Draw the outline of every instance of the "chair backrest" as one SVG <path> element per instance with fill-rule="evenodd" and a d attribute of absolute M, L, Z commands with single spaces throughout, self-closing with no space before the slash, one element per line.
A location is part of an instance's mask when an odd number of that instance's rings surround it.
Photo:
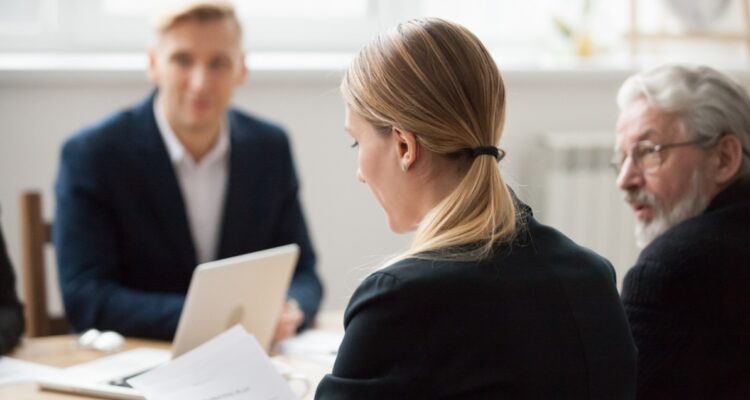
<path fill-rule="evenodd" d="M 32 191 L 21 192 L 20 201 L 20 210 L 22 257 L 22 271 L 24 291 L 26 326 L 26 334 L 30 337 L 46 336 L 69 333 L 69 326 L 67 320 L 63 317 L 54 317 L 49 314 L 47 302 L 47 284 L 45 260 L 45 245 L 51 245 L 51 223 L 45 221 L 42 213 L 41 196 L 38 192 Z"/>

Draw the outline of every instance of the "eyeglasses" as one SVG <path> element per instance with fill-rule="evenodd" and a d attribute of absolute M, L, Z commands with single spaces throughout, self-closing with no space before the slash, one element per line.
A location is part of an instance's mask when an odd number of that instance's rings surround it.
<path fill-rule="evenodd" d="M 642 140 L 633 144 L 630 149 L 629 153 L 619 151 L 614 154 L 611 161 L 611 165 L 617 175 L 619 175 L 628 156 L 630 157 L 633 165 L 641 171 L 648 174 L 656 173 L 664 161 L 661 152 L 667 149 L 691 145 L 699 145 L 705 143 L 711 139 L 701 138 L 693 140 L 668 144 L 655 144 L 649 140 Z"/>

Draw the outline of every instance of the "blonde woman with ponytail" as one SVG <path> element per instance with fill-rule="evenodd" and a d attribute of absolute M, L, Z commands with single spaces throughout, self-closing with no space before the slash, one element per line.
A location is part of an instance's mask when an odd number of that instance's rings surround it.
<path fill-rule="evenodd" d="M 346 104 L 345 126 L 358 152 L 358 178 L 368 185 L 385 212 L 389 227 L 396 233 L 416 231 L 411 247 L 364 280 L 352 297 L 345 315 L 346 333 L 332 372 L 322 380 L 315 399 L 471 399 L 518 398 L 625 399 L 634 397 L 636 352 L 615 286 L 614 270 L 606 260 L 579 246 L 560 233 L 535 221 L 530 209 L 518 200 L 503 181 L 498 164 L 506 153 L 499 148 L 505 114 L 505 88 L 494 61 L 480 41 L 464 27 L 437 18 L 407 21 L 379 36 L 359 52 L 346 73 L 340 88 Z"/>

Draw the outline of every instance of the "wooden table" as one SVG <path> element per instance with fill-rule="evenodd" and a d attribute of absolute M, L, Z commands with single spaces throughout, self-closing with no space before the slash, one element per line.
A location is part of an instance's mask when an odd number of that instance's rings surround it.
<path fill-rule="evenodd" d="M 11 357 L 56 367 L 67 367 L 81 363 L 92 361 L 104 355 L 99 351 L 76 348 L 74 335 L 64 335 L 38 338 L 24 338 L 21 345 L 9 355 Z M 0 399 L 17 400 L 32 400 L 93 399 L 89 397 L 38 390 L 36 383 L 19 384 L 0 386 Z M 324 375 L 330 371 L 331 365 L 292 357 L 280 356 L 280 360 L 289 365 L 295 372 L 306 375 L 312 384 L 312 388 L 304 399 L 313 399 L 315 388 Z M 342 311 L 327 311 L 321 313 L 318 317 L 315 328 L 326 331 L 343 332 Z M 122 350 L 128 350 L 140 347 L 146 347 L 162 349 L 169 349 L 170 343 L 151 340 L 128 338 Z"/>

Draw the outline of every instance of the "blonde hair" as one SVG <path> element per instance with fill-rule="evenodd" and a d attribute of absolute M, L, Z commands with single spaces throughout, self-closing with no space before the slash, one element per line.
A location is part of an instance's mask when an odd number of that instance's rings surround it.
<path fill-rule="evenodd" d="M 497 146 L 502 133 L 505 109 L 505 92 L 502 78 L 490 54 L 475 35 L 460 25 L 434 18 L 407 21 L 380 35 L 358 53 L 344 77 L 340 89 L 348 106 L 384 133 L 395 127 L 414 133 L 421 145 L 432 153 L 454 158 L 467 164 L 465 175 L 455 190 L 430 211 L 420 224 L 410 248 L 391 262 L 408 257 L 467 260 L 477 260 L 489 256 L 497 244 L 511 240 L 516 230 L 516 205 L 501 176 L 496 159 L 490 156 L 467 157 L 467 150 L 482 146 Z"/>
<path fill-rule="evenodd" d="M 238 38 L 241 38 L 241 25 L 236 15 L 234 6 L 231 2 L 222 0 L 175 0 L 162 3 L 163 7 L 155 12 L 152 22 L 155 30 L 159 34 L 163 34 L 182 21 L 193 20 L 203 22 L 217 20 L 227 19 L 233 22 L 237 29 Z"/>

